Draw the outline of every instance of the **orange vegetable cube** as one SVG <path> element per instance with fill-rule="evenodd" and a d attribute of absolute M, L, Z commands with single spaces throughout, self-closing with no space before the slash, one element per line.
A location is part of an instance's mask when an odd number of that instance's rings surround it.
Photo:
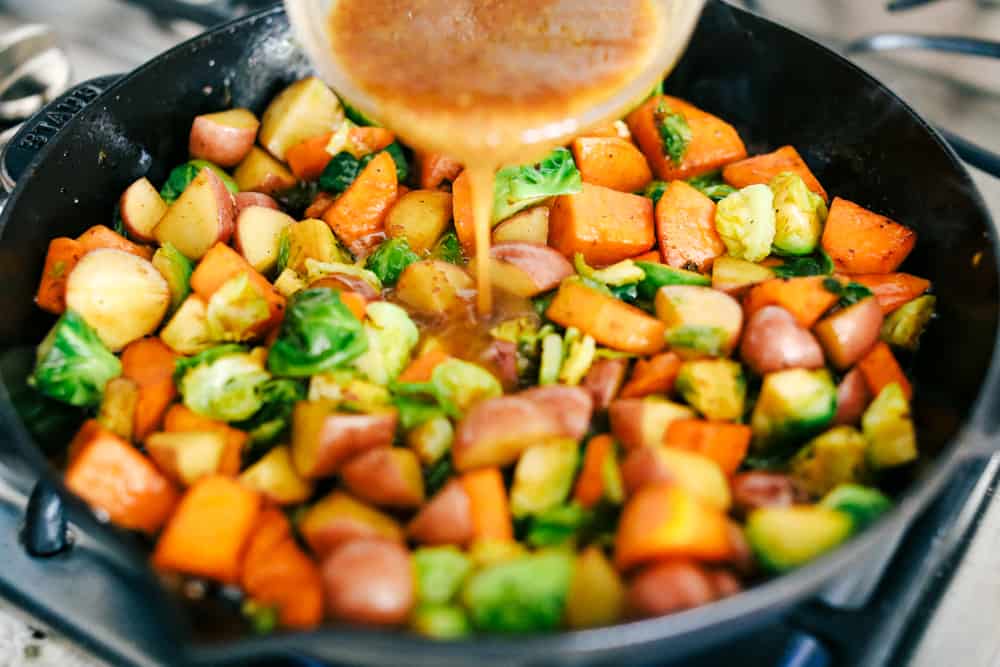
<path fill-rule="evenodd" d="M 648 198 L 584 182 L 581 192 L 558 197 L 550 210 L 548 244 L 571 259 L 577 252 L 582 253 L 589 264 L 599 266 L 609 265 L 648 251 L 655 243 L 652 202 Z"/>
<path fill-rule="evenodd" d="M 837 270 L 849 274 L 883 274 L 895 271 L 911 252 L 916 242 L 916 233 L 911 229 L 851 202 L 838 197 L 833 200 L 825 225 L 821 241 L 822 247 L 831 257 Z"/>
<path fill-rule="evenodd" d="M 608 434 L 600 434 L 591 438 L 587 445 L 583 463 L 574 491 L 574 500 L 583 507 L 588 508 L 597 504 L 604 497 L 604 467 L 608 456 L 615 456 L 614 439 Z"/>
<path fill-rule="evenodd" d="M 872 291 L 882 309 L 883 314 L 889 314 L 905 304 L 926 292 L 931 286 L 930 281 L 920 277 L 905 273 L 890 273 L 888 274 L 876 274 L 852 275 L 851 280 L 867 287 Z"/>
<path fill-rule="evenodd" d="M 138 386 L 139 392 L 135 413 L 133 431 L 135 440 L 142 442 L 149 435 L 158 429 L 169 406 L 177 396 L 177 392 L 173 377 L 177 356 L 160 338 L 144 338 L 134 341 L 125 347 L 121 356 L 123 376 L 133 381 Z"/>
<path fill-rule="evenodd" d="M 671 392 L 682 363 L 681 359 L 675 352 L 667 351 L 646 359 L 641 359 L 637 361 L 629 380 L 621 390 L 618 398 L 639 398 L 652 394 L 666 394 Z"/>
<path fill-rule="evenodd" d="M 571 145 L 574 160 L 580 172 L 583 182 L 631 193 L 643 189 L 652 179 L 652 173 L 644 156 L 632 142 L 618 137 L 595 137 L 589 136 L 575 139 Z"/>
<path fill-rule="evenodd" d="M 752 432 L 750 426 L 725 422 L 713 422 L 702 420 L 682 420 L 673 421 L 669 424 L 663 440 L 667 446 L 697 452 L 715 461 L 726 475 L 734 474 L 745 457 L 750 443 Z"/>
<path fill-rule="evenodd" d="M 462 171 L 462 165 L 455 160 L 443 155 L 416 151 L 415 156 L 415 167 L 419 177 L 420 189 L 433 189 L 439 187 L 443 182 L 448 181 L 454 182 Z"/>
<path fill-rule="evenodd" d="M 626 121 L 634 139 L 644 154 L 656 177 L 665 181 L 686 179 L 714 171 L 727 164 L 747 157 L 746 148 L 734 127 L 716 116 L 703 111 L 683 100 L 667 96 L 654 96 L 627 117 Z M 655 112 L 661 103 L 665 104 L 669 111 L 683 115 L 691 131 L 692 138 L 679 164 L 675 164 L 669 156 L 665 154 L 661 135 L 655 119 Z"/>
<path fill-rule="evenodd" d="M 237 252 L 226 244 L 220 242 L 213 246 L 202 258 L 191 275 L 190 285 L 193 292 L 208 302 L 214 292 L 231 279 L 241 274 L 246 274 L 250 283 L 267 302 L 271 316 L 268 321 L 258 326 L 260 332 L 266 331 L 279 323 L 284 315 L 286 300 L 263 275 L 258 272 Z"/>
<path fill-rule="evenodd" d="M 361 172 L 350 186 L 323 215 L 323 219 L 342 242 L 357 256 L 364 256 L 385 238 L 384 217 L 397 198 L 397 177 L 395 161 L 387 151 L 376 155 Z"/>
<path fill-rule="evenodd" d="M 104 225 L 94 225 L 76 239 L 83 247 L 85 252 L 97 249 L 105 248 L 121 250 L 148 260 L 152 258 L 153 251 L 150 247 L 136 244 Z"/>
<path fill-rule="evenodd" d="M 726 253 L 726 247 L 715 227 L 715 202 L 685 181 L 674 181 L 668 185 L 655 208 L 656 232 L 663 263 L 679 268 L 704 272 L 710 270 L 715 258 Z"/>
<path fill-rule="evenodd" d="M 748 320 L 758 310 L 768 305 L 778 305 L 788 310 L 802 327 L 811 328 L 821 316 L 838 301 L 838 296 L 825 288 L 822 283 L 828 278 L 824 276 L 810 276 L 785 279 L 778 278 L 767 280 L 750 288 L 744 299 L 745 318 Z"/>
<path fill-rule="evenodd" d="M 590 335 L 599 343 L 617 350 L 639 354 L 653 354 L 660 351 L 665 345 L 665 324 L 660 320 L 611 296 L 605 295 L 578 282 L 564 281 L 545 314 L 549 319 L 565 327 L 573 326 Z"/>
<path fill-rule="evenodd" d="M 877 396 L 884 387 L 894 382 L 899 384 L 908 401 L 912 398 L 912 386 L 900 367 L 889 346 L 884 342 L 879 341 L 864 358 L 857 362 L 857 366 L 864 378 L 872 396 Z"/>
<path fill-rule="evenodd" d="M 508 541 L 513 539 L 513 528 L 507 495 L 500 469 L 495 467 L 489 467 L 466 472 L 460 478 L 462 487 L 468 497 L 473 523 L 474 539 L 491 540 Z"/>
<path fill-rule="evenodd" d="M 205 431 L 222 433 L 226 440 L 226 446 L 219 464 L 219 474 L 229 476 L 235 476 L 239 473 L 242 462 L 242 453 L 249 440 L 249 435 L 245 432 L 231 427 L 224 423 L 200 415 L 180 404 L 175 404 L 167 411 L 163 421 L 163 429 L 168 432 L 198 432 Z"/>
<path fill-rule="evenodd" d="M 86 247 L 78 241 L 70 238 L 62 237 L 50 240 L 41 278 L 35 299 L 36 304 L 44 310 L 57 315 L 63 313 L 66 309 L 65 293 L 68 276 L 79 260 L 87 251 Z"/>
<path fill-rule="evenodd" d="M 169 516 L 177 501 L 177 492 L 174 486 L 156 467 L 153 463 L 130 444 L 95 421 L 89 419 L 81 428 L 70 445 L 70 462 L 65 473 L 64 482 L 68 488 L 92 506 L 106 512 L 111 522 L 124 528 L 138 530 L 148 533 L 155 533 Z"/>
<path fill-rule="evenodd" d="M 199 480 L 187 490 L 158 540 L 152 558 L 153 566 L 161 570 L 174 571 L 233 584 L 239 581 L 244 553 L 257 522 L 260 511 L 261 501 L 259 494 L 230 478 L 222 476 L 208 476 Z"/>
<path fill-rule="evenodd" d="M 333 134 L 331 131 L 317 136 L 309 138 L 289 148 L 286 152 L 285 158 L 293 174 L 300 180 L 312 181 L 317 180 L 333 157 L 326 149 Z"/>
<path fill-rule="evenodd" d="M 783 172 L 793 172 L 800 176 L 809 189 L 822 197 L 824 201 L 828 201 L 828 196 L 825 190 L 794 147 L 787 144 L 771 153 L 754 156 L 728 165 L 723 170 L 722 175 L 725 182 L 736 188 L 741 188 L 756 184 L 767 184 L 774 177 Z"/>

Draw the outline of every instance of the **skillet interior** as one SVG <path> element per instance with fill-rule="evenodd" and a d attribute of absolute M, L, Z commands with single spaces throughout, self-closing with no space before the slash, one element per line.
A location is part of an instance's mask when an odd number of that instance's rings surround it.
<path fill-rule="evenodd" d="M 918 389 L 915 410 L 927 464 L 916 476 L 941 471 L 935 460 L 951 455 L 950 443 L 969 414 L 989 367 L 997 330 L 997 274 L 992 225 L 966 173 L 917 116 L 867 75 L 803 38 L 716 0 L 708 5 L 691 48 L 669 81 L 667 90 L 735 123 L 752 153 L 794 143 L 829 191 L 901 220 L 919 230 L 920 242 L 904 269 L 932 279 L 939 298 L 939 318 L 930 329 L 913 369 Z M 241 21 L 185 44 L 134 73 L 86 110 L 48 146 L 14 193 L 0 221 L 0 279 L 7 288 L 0 293 L 0 342 L 6 359 L 24 358 L 52 322 L 31 301 L 48 239 L 109 221 L 117 194 L 141 174 L 158 183 L 171 166 L 183 160 L 191 117 L 234 104 L 260 110 L 280 88 L 310 70 L 291 40 L 283 13 L 274 11 Z M 202 657 L 239 659 L 258 650 L 300 651 L 352 663 L 394 664 L 405 654 L 409 664 L 461 664 L 473 657 L 491 662 L 574 663 L 600 658 L 631 664 L 640 659 L 661 661 L 759 622 L 813 590 L 858 552 L 842 550 L 821 563 L 724 602 L 675 616 L 606 629 L 517 642 L 491 639 L 468 644 L 436 645 L 395 635 L 332 629 L 288 638 L 222 643 L 205 615 L 187 616 L 155 585 L 134 539 L 97 522 L 78 504 L 72 505 L 80 539 L 70 555 L 29 567 L 22 575 L 31 585 L 18 590 L 0 581 L 7 595 L 31 595 L 43 617 L 120 662 L 176 655 L 178 643 L 192 639 L 201 645 Z M 12 489 L 26 491 L 45 462 L 6 403 L 0 407 L 5 477 Z M 17 387 L 25 364 L 7 363 L 4 388 Z M 928 495 L 920 483 L 899 485 L 914 489 L 910 513 Z M 65 575 L 65 589 L 54 586 Z"/>

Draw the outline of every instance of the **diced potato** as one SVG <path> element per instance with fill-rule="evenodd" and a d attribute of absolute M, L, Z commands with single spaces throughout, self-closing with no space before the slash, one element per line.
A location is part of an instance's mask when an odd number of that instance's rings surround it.
<path fill-rule="evenodd" d="M 295 223 L 294 219 L 280 211 L 258 206 L 243 209 L 236 221 L 235 244 L 237 249 L 254 269 L 262 274 L 268 274 L 274 269 L 278 261 L 279 243 L 282 232 Z"/>
<path fill-rule="evenodd" d="M 666 338 L 672 349 L 685 358 L 707 355 L 712 356 L 728 356 L 738 341 L 742 326 L 743 312 L 739 303 L 730 296 L 708 287 L 685 285 L 669 285 L 658 289 L 655 300 L 656 315 L 666 324 Z"/>
<path fill-rule="evenodd" d="M 155 331 L 164 317 L 170 304 L 170 292 L 168 284 L 160 273 L 149 261 L 124 251 L 111 249 L 98 249 L 84 255 L 71 273 L 66 285 L 66 300 L 68 308 L 77 312 L 96 332 L 107 347 L 113 351 L 119 351 L 129 343 Z"/>
<path fill-rule="evenodd" d="M 211 339 L 207 322 L 207 308 L 205 302 L 196 295 L 190 295 L 182 304 L 160 333 L 160 337 L 171 349 L 180 354 L 195 354 L 211 347 L 213 343 Z"/>
<path fill-rule="evenodd" d="M 406 239 L 411 249 L 418 254 L 428 252 L 444 232 L 452 216 L 452 194 L 436 190 L 413 190 L 400 197 L 387 214 L 385 226 L 388 237 L 402 237 Z"/>
<path fill-rule="evenodd" d="M 97 420 L 103 427 L 127 440 L 132 440 L 133 427 L 136 408 L 139 398 L 139 388 L 136 383 L 126 377 L 118 377 L 109 381 L 104 388 L 104 392 Z"/>
<path fill-rule="evenodd" d="M 150 435 L 145 444 L 150 457 L 167 476 L 185 485 L 191 485 L 201 478 L 219 472 L 226 446 L 226 436 L 220 432 L 208 432 L 191 431 L 187 432 L 161 432 Z"/>
<path fill-rule="evenodd" d="M 259 137 L 260 142 L 275 158 L 284 161 L 287 149 L 305 140 L 336 129 L 344 120 L 344 112 L 336 95 L 318 77 L 308 77 L 290 85 L 273 99 L 262 116 Z"/>
<path fill-rule="evenodd" d="M 396 297 L 407 306 L 427 315 L 439 315 L 460 308 L 472 294 L 474 287 L 473 279 L 461 268 L 447 262 L 436 260 L 425 260 L 409 265 L 400 276 L 396 289 Z"/>
<path fill-rule="evenodd" d="M 307 500 L 312 493 L 313 487 L 311 482 L 301 477 L 293 465 L 289 447 L 284 445 L 274 448 L 240 475 L 240 482 L 258 491 L 279 505 L 295 504 Z"/>
<path fill-rule="evenodd" d="M 294 186 L 297 182 L 295 177 L 283 164 L 261 149 L 253 147 L 236 169 L 233 175 L 235 181 L 241 191 L 251 191 L 269 195 L 281 192 Z"/>
<path fill-rule="evenodd" d="M 168 207 L 159 194 L 147 178 L 143 177 L 137 180 L 125 190 L 119 201 L 119 211 L 125 227 L 131 237 L 137 241 L 146 242 L 154 241 L 153 231 L 157 224 L 166 212 Z"/>
<path fill-rule="evenodd" d="M 549 228 L 549 207 L 540 205 L 522 211 L 499 223 L 494 229 L 492 234 L 494 243 L 513 241 L 529 242 L 543 245 L 547 243 Z"/>
<path fill-rule="evenodd" d="M 593 545 L 582 552 L 577 558 L 566 603 L 566 621 L 571 628 L 579 629 L 609 625 L 621 620 L 625 612 L 626 593 L 624 584 L 612 564 L 608 561 L 600 547 Z"/>
<path fill-rule="evenodd" d="M 237 108 L 224 111 L 196 116 L 192 124 L 189 139 L 189 152 L 192 157 L 208 160 L 221 167 L 232 167 L 239 163 L 253 146 L 260 123 L 254 114 L 247 109 Z"/>
<path fill-rule="evenodd" d="M 341 246 L 328 225 L 322 220 L 311 218 L 295 223 L 284 231 L 288 250 L 285 267 L 304 275 L 307 271 L 306 260 L 311 259 L 325 263 L 350 263 L 349 255 Z"/>
<path fill-rule="evenodd" d="M 223 182 L 212 169 L 204 168 L 185 189 L 180 196 L 168 209 L 153 231 L 153 235 L 160 244 L 170 243 L 189 259 L 198 260 L 216 243 L 228 241 L 232 235 L 235 223 L 235 204 L 231 195 Z"/>

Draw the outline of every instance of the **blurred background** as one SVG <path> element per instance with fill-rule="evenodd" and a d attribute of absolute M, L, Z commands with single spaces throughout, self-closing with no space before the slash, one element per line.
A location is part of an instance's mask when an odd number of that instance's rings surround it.
<path fill-rule="evenodd" d="M 743 6 L 799 30 L 840 51 L 886 83 L 940 129 L 964 142 L 965 155 L 976 156 L 978 147 L 1000 154 L 1000 0 L 732 0 L 732 4 Z M 0 130 L 10 129 L 68 85 L 102 75 L 124 73 L 209 26 L 272 3 L 265 0 L 0 0 Z M 921 581 L 921 598 L 888 641 L 905 664 L 933 667 L 957 662 L 963 667 L 1000 666 L 1000 639 L 994 625 L 1000 613 L 1000 504 L 992 501 L 1000 459 L 970 469 L 924 522 L 923 549 L 949 549 L 931 571 L 919 574 L 934 579 L 931 585 Z M 0 603 L 0 667 L 16 665 L 78 667 L 100 664 L 16 616 L 13 610 Z M 970 169 L 996 220 L 1000 222 L 1000 180 Z M 878 587 L 871 587 L 863 603 L 891 615 L 900 604 L 880 601 Z M 831 662 L 793 662 L 788 667 L 827 667 Z"/>

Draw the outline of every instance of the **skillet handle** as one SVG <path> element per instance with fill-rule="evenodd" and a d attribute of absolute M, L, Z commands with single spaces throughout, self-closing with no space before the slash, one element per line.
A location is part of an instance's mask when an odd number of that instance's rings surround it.
<path fill-rule="evenodd" d="M 4 138 L 8 140 L 3 145 L 0 154 L 0 186 L 8 192 L 13 190 L 21 176 L 28 170 L 34 159 L 57 134 L 76 116 L 101 94 L 121 78 L 122 74 L 113 74 L 92 79 L 75 85 L 71 87 L 20 125 L 4 133 Z"/>

